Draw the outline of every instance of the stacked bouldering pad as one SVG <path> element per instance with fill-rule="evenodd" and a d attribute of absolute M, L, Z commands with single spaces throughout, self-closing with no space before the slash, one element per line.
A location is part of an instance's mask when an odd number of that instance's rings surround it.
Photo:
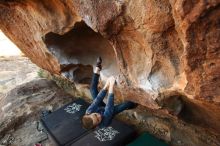
<path fill-rule="evenodd" d="M 43 125 L 56 144 L 59 146 L 123 146 L 130 142 L 134 134 L 134 129 L 129 126 L 119 121 L 115 120 L 113 120 L 111 124 L 107 127 L 103 128 L 98 128 L 91 130 L 87 130 L 82 127 L 81 118 L 84 114 L 86 110 L 89 105 L 88 103 L 81 99 L 78 99 L 74 101 L 73 102 L 66 105 L 46 116 L 41 119 L 41 121 Z"/>

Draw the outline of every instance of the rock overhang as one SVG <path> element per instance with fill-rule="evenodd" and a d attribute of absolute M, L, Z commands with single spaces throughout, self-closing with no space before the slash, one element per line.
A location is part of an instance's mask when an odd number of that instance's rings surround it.
<path fill-rule="evenodd" d="M 118 75 L 118 94 L 125 99 L 131 100 L 153 109 L 160 108 L 155 100 L 161 95 L 177 91 L 187 99 L 186 102 L 196 106 L 198 110 L 203 112 L 205 116 L 211 117 L 215 122 L 220 121 L 220 117 L 209 110 L 219 111 L 219 57 L 218 59 L 219 51 L 219 26 L 218 22 L 219 14 L 219 3 L 215 1 L 206 3 L 200 2 L 191 3 L 190 0 L 177 2 L 173 1 L 142 1 L 85 1 L 66 1 L 54 0 L 49 3 L 46 0 L 39 2 L 35 0 L 29 1 L 21 1 L 4 1 L 0 2 L 1 12 L 0 18 L 1 22 L 0 26 L 4 33 L 35 63 L 39 66 L 55 74 L 68 74 L 67 77 L 75 78 L 66 72 L 71 71 L 80 77 L 79 74 L 84 77 L 77 82 L 87 83 L 97 56 L 101 56 L 108 61 L 104 62 L 103 76 Z M 220 129 L 218 124 L 208 121 L 204 121 L 206 126 L 211 124 L 212 129 Z"/>

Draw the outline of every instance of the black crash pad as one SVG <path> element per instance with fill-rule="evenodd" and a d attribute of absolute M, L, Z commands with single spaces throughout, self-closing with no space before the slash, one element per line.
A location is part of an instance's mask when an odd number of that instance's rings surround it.
<path fill-rule="evenodd" d="M 41 121 L 43 125 L 55 142 L 60 146 L 67 146 L 69 145 L 78 139 L 82 136 L 88 133 L 89 131 L 83 128 L 81 122 L 81 118 L 85 113 L 86 110 L 89 105 L 88 103 L 81 99 L 78 99 L 60 108 L 52 113 L 41 119 Z"/>
<path fill-rule="evenodd" d="M 41 119 L 41 121 L 43 125 L 58 146 L 123 146 L 131 141 L 134 131 L 131 127 L 126 125 L 123 123 L 116 120 L 113 120 L 109 127 L 101 128 L 97 128 L 93 130 L 87 130 L 82 127 L 81 118 L 85 113 L 85 112 L 89 105 L 88 103 L 81 99 L 77 99 L 71 103 L 62 107 Z"/>
<path fill-rule="evenodd" d="M 107 127 L 103 128 L 97 128 L 93 131 L 86 135 L 82 137 L 71 145 L 72 146 L 123 146 L 130 142 L 134 137 L 134 129 L 121 122 L 114 120 L 113 120 L 111 124 Z"/>

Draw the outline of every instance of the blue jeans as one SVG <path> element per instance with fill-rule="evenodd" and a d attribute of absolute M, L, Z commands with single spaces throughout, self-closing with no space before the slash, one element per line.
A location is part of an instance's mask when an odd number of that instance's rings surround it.
<path fill-rule="evenodd" d="M 98 84 L 100 75 L 95 73 L 94 72 L 92 79 L 91 85 L 90 86 L 90 90 L 93 100 L 96 98 L 99 92 L 98 91 Z M 130 101 L 126 101 L 122 103 L 115 106 L 114 107 L 114 111 L 113 116 L 125 110 L 131 109 L 135 107 L 136 105 L 136 104 Z M 100 106 L 105 106 L 105 102 L 104 104 L 103 100 L 100 104 Z"/>

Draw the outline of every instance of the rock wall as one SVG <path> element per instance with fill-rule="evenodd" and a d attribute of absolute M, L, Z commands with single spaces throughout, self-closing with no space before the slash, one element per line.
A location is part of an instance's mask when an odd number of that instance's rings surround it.
<path fill-rule="evenodd" d="M 82 79 L 79 83 L 89 83 L 92 71 L 92 66 L 98 56 L 102 56 L 104 61 L 103 69 L 101 77 L 103 82 L 108 76 L 113 75 L 117 76 L 117 95 L 124 99 L 136 102 L 156 112 L 161 109 L 167 114 L 178 118 L 186 122 L 200 126 L 220 134 L 220 88 L 220 42 L 220 2 L 216 0 L 130 0 L 49 0 L 12 0 L 8 1 L 4 0 L 0 2 L 0 28 L 32 61 L 42 68 L 47 70 L 52 73 L 65 76 L 73 81 L 80 76 L 76 70 L 85 70 Z"/>

